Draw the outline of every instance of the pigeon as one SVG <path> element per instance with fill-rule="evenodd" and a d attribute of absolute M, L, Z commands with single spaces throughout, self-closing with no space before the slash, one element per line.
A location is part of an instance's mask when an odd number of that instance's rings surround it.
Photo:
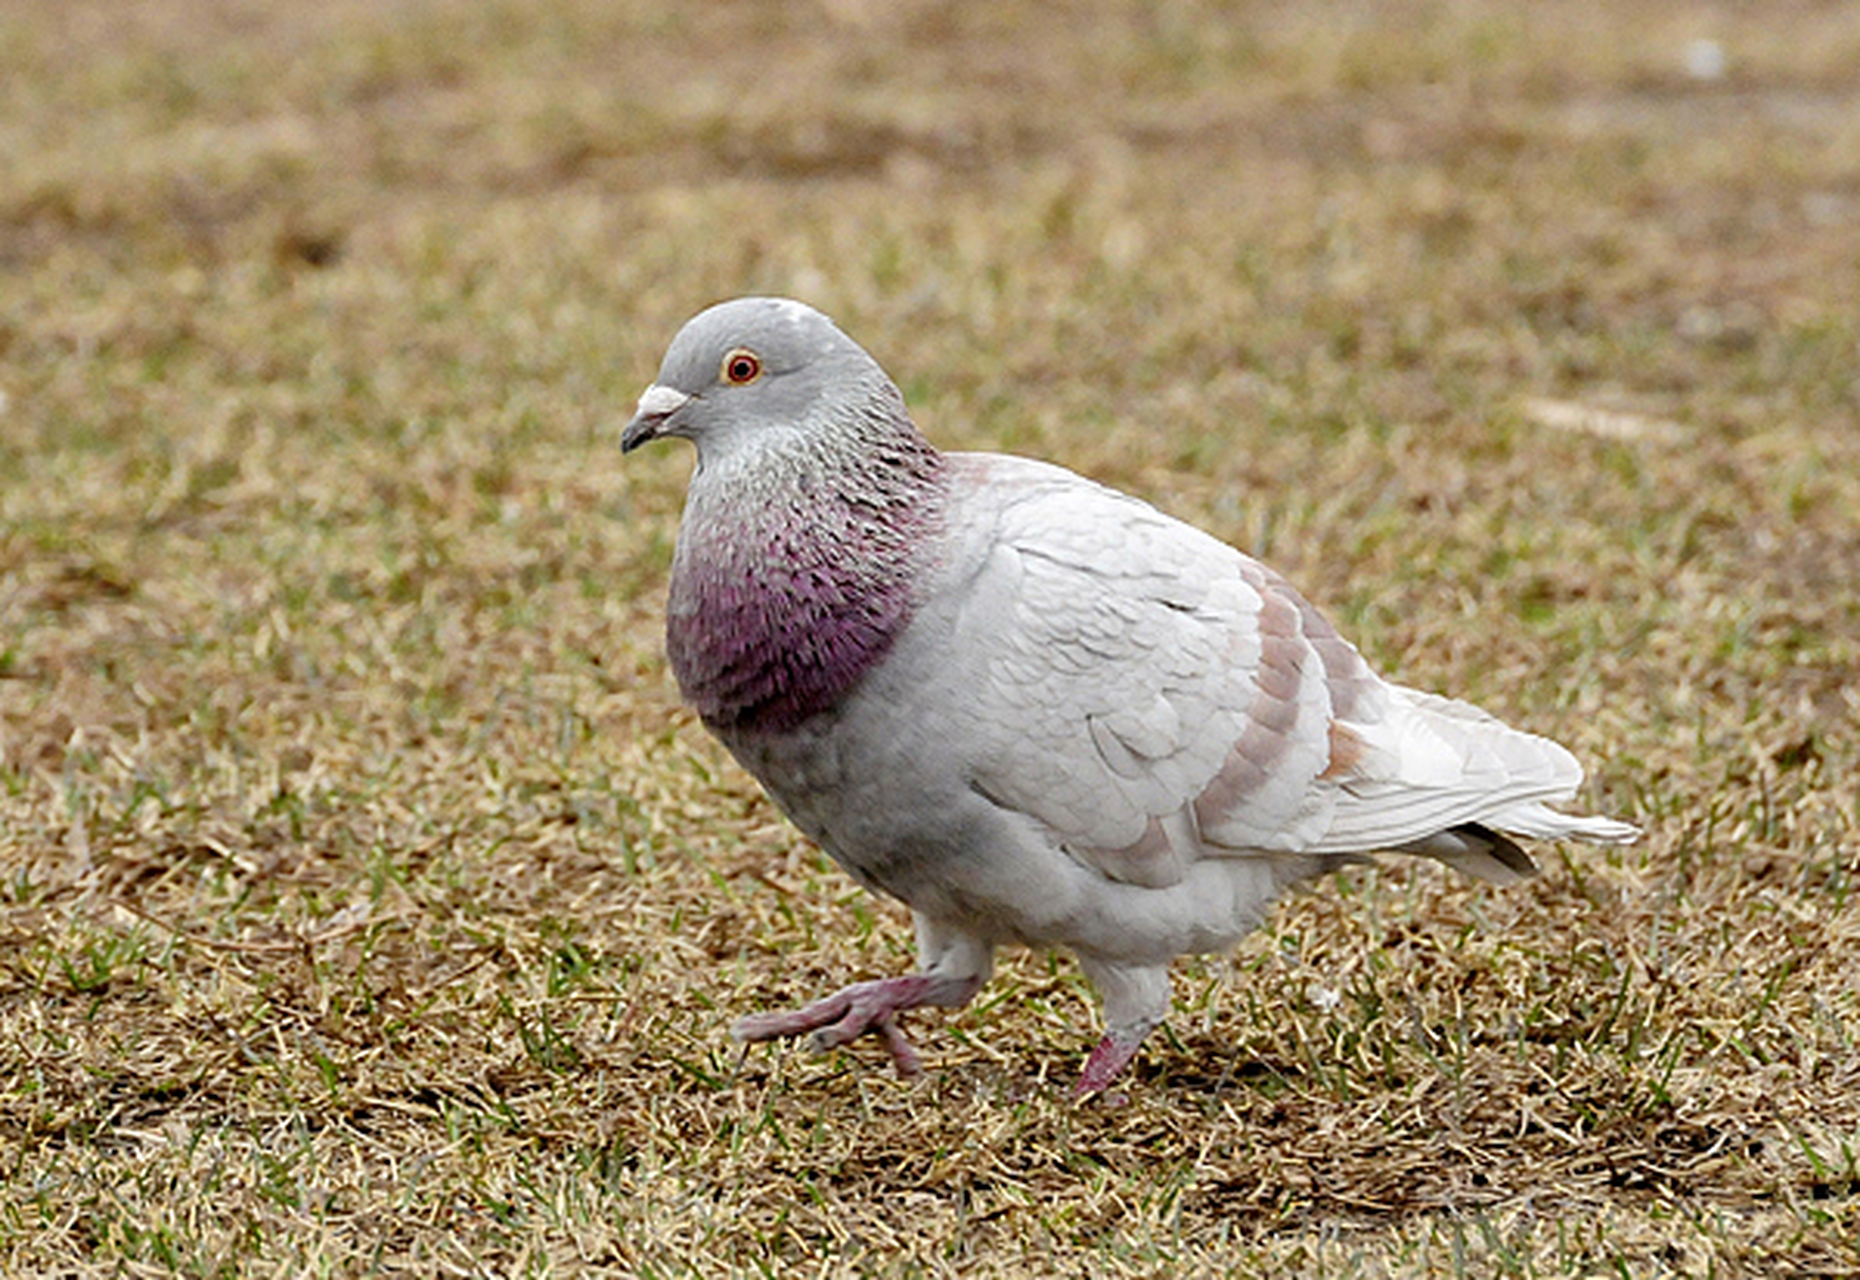
<path fill-rule="evenodd" d="M 740 1042 L 808 1035 L 820 1050 L 877 1035 L 904 1076 L 922 1068 L 898 1015 L 921 1006 L 962 1007 L 985 985 L 1000 945 L 1069 949 L 1101 999 L 1103 1033 L 1077 1081 L 1079 1096 L 1105 1091 L 1168 1013 L 1173 958 L 1226 949 L 1255 927 L 1283 891 L 1379 851 L 1418 854 L 1502 886 L 1536 871 L 1515 838 L 1630 842 L 1635 826 L 1550 807 L 1575 795 L 1584 773 L 1569 751 L 1467 704 L 1384 681 L 1313 605 L 1272 569 L 1148 504 L 1043 461 L 989 453 L 939 451 L 915 427 L 899 389 L 871 355 L 816 309 L 795 300 L 750 296 L 715 304 L 683 325 L 621 437 L 623 453 L 664 437 L 690 440 L 697 454 L 673 557 L 666 610 L 667 656 L 684 700 L 794 824 L 865 888 L 897 898 L 912 911 L 919 965 L 913 973 L 856 983 L 798 1010 L 747 1015 L 731 1029 Z"/>

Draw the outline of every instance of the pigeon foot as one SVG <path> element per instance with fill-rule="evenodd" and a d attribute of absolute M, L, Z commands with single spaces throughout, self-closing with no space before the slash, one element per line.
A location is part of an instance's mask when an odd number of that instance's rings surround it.
<path fill-rule="evenodd" d="M 807 1035 L 817 1051 L 837 1047 L 869 1033 L 881 1038 L 899 1075 L 908 1079 L 921 1073 L 921 1058 L 896 1022 L 897 1013 L 925 1005 L 957 1006 L 966 1003 L 980 984 L 980 979 L 954 978 L 929 972 L 856 983 L 797 1010 L 749 1015 L 736 1022 L 730 1033 L 737 1041 L 754 1042 Z"/>

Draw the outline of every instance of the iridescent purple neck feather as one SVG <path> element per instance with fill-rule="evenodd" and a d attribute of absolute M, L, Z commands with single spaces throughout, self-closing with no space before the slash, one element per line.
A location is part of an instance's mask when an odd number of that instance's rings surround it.
<path fill-rule="evenodd" d="M 918 603 L 913 590 L 941 525 L 947 480 L 944 458 L 915 430 L 895 389 L 887 381 L 824 430 L 776 433 L 750 457 L 713 470 L 700 452 L 675 553 L 667 622 L 668 653 L 682 693 L 714 730 L 782 733 L 834 707 L 888 652 Z"/>

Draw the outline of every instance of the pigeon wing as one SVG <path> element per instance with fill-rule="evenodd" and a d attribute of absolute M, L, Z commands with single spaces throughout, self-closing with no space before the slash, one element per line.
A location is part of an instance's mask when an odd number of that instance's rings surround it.
<path fill-rule="evenodd" d="M 1332 764 L 1334 705 L 1368 669 L 1332 681 L 1318 643 L 1305 632 L 1303 602 L 1269 571 L 1216 540 L 1141 503 L 1053 469 L 1015 465 L 1019 484 L 999 486 L 993 539 L 972 581 L 952 640 L 979 660 L 984 686 L 972 702 L 982 722 L 971 782 L 996 803 L 1037 817 L 1077 857 L 1115 880 L 1159 887 L 1175 883 L 1195 858 L 1221 852 L 1300 851 L 1327 830 L 1335 789 L 1315 785 Z"/>
<path fill-rule="evenodd" d="M 1141 502 L 1041 464 L 993 458 L 982 506 L 993 513 L 992 536 L 967 591 L 952 641 L 979 660 L 982 686 L 968 702 L 978 722 L 971 785 L 999 805 L 1035 816 L 1077 858 L 1117 881 L 1156 887 L 1174 885 L 1197 858 L 1286 855 L 1342 856 L 1392 849 L 1451 856 L 1463 841 L 1439 833 L 1480 824 L 1532 837 L 1631 838 L 1632 827 L 1560 814 L 1543 803 L 1572 796 L 1583 774 L 1571 755 L 1553 742 L 1509 728 L 1477 707 L 1384 683 L 1310 603 L 1268 567 Z M 1466 869 L 1498 879 L 1475 853 L 1464 859 Z"/>

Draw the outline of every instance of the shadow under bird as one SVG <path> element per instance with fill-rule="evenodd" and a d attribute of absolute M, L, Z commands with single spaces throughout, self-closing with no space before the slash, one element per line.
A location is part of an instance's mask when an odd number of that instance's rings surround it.
<path fill-rule="evenodd" d="M 1101 997 L 1104 1035 L 1085 1063 L 1078 1092 L 1104 1090 L 1168 1013 L 1172 958 L 1226 948 L 1252 929 L 1287 888 L 1379 850 L 1424 855 L 1501 885 L 1536 870 L 1512 837 L 1625 842 L 1639 834 L 1630 824 L 1550 808 L 1574 796 L 1584 774 L 1570 752 L 1466 704 L 1383 681 L 1317 610 L 1271 569 L 1147 504 L 1045 463 L 1000 454 L 940 452 L 916 430 L 897 387 L 870 355 L 815 309 L 789 299 L 739 298 L 702 311 L 679 331 L 623 435 L 624 451 L 667 436 L 691 440 L 697 455 L 673 562 L 667 613 L 668 656 L 685 699 L 784 812 L 862 886 L 900 898 L 913 912 L 920 967 L 911 974 L 858 983 L 796 1011 L 745 1016 L 732 1033 L 747 1042 L 807 1034 L 822 1049 L 875 1033 L 904 1074 L 920 1069 L 897 1015 L 920 1006 L 962 1007 L 983 987 L 1000 944 L 1069 948 Z"/>

